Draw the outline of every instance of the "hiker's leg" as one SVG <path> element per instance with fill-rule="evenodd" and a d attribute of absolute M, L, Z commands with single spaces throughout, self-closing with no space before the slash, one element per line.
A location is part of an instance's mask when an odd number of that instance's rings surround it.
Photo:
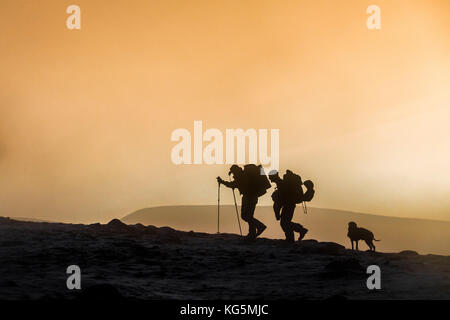
<path fill-rule="evenodd" d="M 266 228 L 266 226 L 260 221 L 254 217 L 255 213 L 256 206 L 258 201 L 258 198 L 256 197 L 251 201 L 252 205 L 250 209 L 250 213 L 253 221 L 253 223 L 256 229 L 256 236 L 259 236 Z"/>
<path fill-rule="evenodd" d="M 266 226 L 260 221 L 254 217 L 256 207 L 258 200 L 258 198 L 253 198 L 251 201 L 251 205 L 249 208 L 249 214 L 251 217 L 251 222 L 255 230 L 255 236 L 259 236 L 266 228 Z"/>
<path fill-rule="evenodd" d="M 256 232 L 256 236 L 258 236 L 262 234 L 266 228 L 266 227 L 262 222 L 255 218 L 254 219 L 255 226 L 257 231 Z"/>
<path fill-rule="evenodd" d="M 273 211 L 274 209 L 275 216 L 277 220 L 280 220 L 280 212 L 282 207 L 282 203 L 278 201 L 275 201 L 273 205 Z"/>
<path fill-rule="evenodd" d="M 294 231 L 300 233 L 304 231 L 304 227 L 301 224 L 297 223 L 291 222 L 291 226 Z M 296 205 L 296 204 L 291 205 L 293 206 L 292 211 L 292 216 L 291 221 L 292 219 L 295 211 Z"/>
<path fill-rule="evenodd" d="M 291 225 L 292 225 L 292 229 L 296 232 L 300 232 L 304 229 L 302 225 L 301 224 L 292 222 Z"/>
<path fill-rule="evenodd" d="M 253 218 L 254 220 L 255 225 L 258 230 L 263 229 L 266 227 L 262 222 L 255 218 Z"/>
<path fill-rule="evenodd" d="M 241 218 L 249 224 L 249 231 L 247 235 L 252 236 L 256 234 L 256 227 L 254 222 L 253 213 L 255 209 L 256 203 L 254 204 L 252 203 L 251 199 L 250 199 L 243 195 L 242 199 L 241 212 Z"/>
<path fill-rule="evenodd" d="M 292 228 L 292 224 L 291 222 L 293 215 L 295 207 L 295 204 L 294 206 L 290 205 L 286 205 L 282 207 L 281 217 L 281 221 L 280 223 L 283 230 L 285 234 L 286 238 L 287 241 L 292 242 L 294 241 L 294 232 Z"/>
<path fill-rule="evenodd" d="M 302 240 L 308 231 L 305 227 L 300 224 L 296 223 L 291 223 L 292 228 L 294 231 L 299 233 L 299 240 Z"/>

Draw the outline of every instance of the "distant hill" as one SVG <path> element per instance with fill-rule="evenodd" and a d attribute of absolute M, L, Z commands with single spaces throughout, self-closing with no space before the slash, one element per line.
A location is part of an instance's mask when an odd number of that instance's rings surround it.
<path fill-rule="evenodd" d="M 305 239 L 313 238 L 322 241 L 335 242 L 349 247 L 350 243 L 347 237 L 347 225 L 349 221 L 354 221 L 360 226 L 371 230 L 380 242 L 376 242 L 377 250 L 385 252 L 398 252 L 404 250 L 414 250 L 422 254 L 435 254 L 450 255 L 450 222 L 418 219 L 389 217 L 329 209 L 313 208 L 308 208 L 308 215 L 303 214 L 301 207 L 297 207 L 294 219 L 310 230 Z M 126 216 L 120 220 L 130 224 L 141 223 L 145 225 L 166 226 L 181 230 L 213 233 L 217 232 L 217 206 L 165 206 L 141 209 Z M 266 206 L 258 206 L 255 216 L 269 226 L 262 236 L 270 238 L 283 238 L 284 235 L 278 223 L 275 219 L 272 207 Z M 239 233 L 236 215 L 234 206 L 228 205 L 220 207 L 220 232 L 225 233 Z M 244 235 L 248 231 L 246 223 L 241 220 Z M 366 250 L 366 243 L 360 243 L 360 249 Z"/>
<path fill-rule="evenodd" d="M 33 222 L 54 223 L 54 221 L 43 220 L 39 219 L 32 218 L 20 217 L 10 217 L 10 219 L 13 219 L 18 221 Z"/>

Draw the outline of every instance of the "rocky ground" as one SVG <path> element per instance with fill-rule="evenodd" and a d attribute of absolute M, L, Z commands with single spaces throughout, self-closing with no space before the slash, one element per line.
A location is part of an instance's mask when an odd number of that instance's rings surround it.
<path fill-rule="evenodd" d="M 107 224 L 80 225 L 16 221 L 8 218 L 0 218 L 0 299 L 80 299 L 121 297 L 139 299 L 318 299 L 337 298 L 360 299 L 450 299 L 450 256 L 420 255 L 412 251 L 394 253 L 353 252 L 336 243 L 308 240 L 294 244 L 288 244 L 283 241 L 263 238 L 250 242 L 231 234 L 211 234 L 177 231 L 167 227 L 161 228 L 139 225 L 126 225 L 116 219 Z M 66 286 L 67 277 L 66 270 L 69 265 L 77 265 L 81 268 L 82 280 L 82 290 L 68 290 Z M 370 265 L 378 265 L 381 269 L 381 290 L 368 290 L 366 286 L 366 268 Z"/>

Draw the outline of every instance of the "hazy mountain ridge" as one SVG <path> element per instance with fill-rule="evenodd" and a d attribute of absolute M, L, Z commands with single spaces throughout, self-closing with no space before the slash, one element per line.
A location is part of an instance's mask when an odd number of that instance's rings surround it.
<path fill-rule="evenodd" d="M 413 250 L 425 254 L 429 253 L 450 255 L 450 222 L 444 221 L 410 218 L 392 217 L 330 209 L 316 208 L 308 208 L 308 214 L 304 214 L 301 207 L 297 207 L 294 220 L 302 224 L 310 230 L 305 239 L 315 238 L 324 241 L 335 242 L 348 247 L 349 243 L 347 236 L 347 225 L 349 221 L 354 221 L 360 226 L 371 230 L 380 241 L 376 243 L 378 250 L 385 252 L 396 252 L 404 250 Z M 141 223 L 145 225 L 168 226 L 181 230 L 213 233 L 217 232 L 217 206 L 209 205 L 207 206 L 166 206 L 141 209 L 126 216 L 122 220 L 127 223 Z M 256 217 L 269 226 L 263 236 L 271 238 L 283 238 L 284 234 L 274 216 L 272 208 L 268 206 L 258 206 L 256 210 Z M 235 209 L 233 205 L 225 205 L 220 207 L 220 232 L 239 233 Z M 241 221 L 243 232 L 247 233 L 247 224 Z M 362 249 L 365 250 L 365 244 L 361 244 Z"/>

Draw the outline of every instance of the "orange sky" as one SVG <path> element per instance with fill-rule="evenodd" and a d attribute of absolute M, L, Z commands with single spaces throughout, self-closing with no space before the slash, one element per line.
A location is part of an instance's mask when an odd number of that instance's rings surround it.
<path fill-rule="evenodd" d="M 1 0 L 0 9 L 0 215 L 80 222 L 105 221 L 143 207 L 159 205 L 216 203 L 216 175 L 226 175 L 227 166 L 176 166 L 170 161 L 171 132 L 179 127 L 192 130 L 193 120 L 202 120 L 204 128 L 280 128 L 280 170 L 289 168 L 316 182 L 317 194 L 311 205 L 388 215 L 450 220 L 450 132 L 447 121 L 450 117 L 450 1 L 443 0 L 244 1 L 100 1 Z M 381 7 L 382 30 L 376 31 L 366 29 L 366 9 L 371 3 Z M 67 6 L 75 3 L 81 7 L 82 29 L 73 31 L 66 29 Z M 259 202 L 269 205 L 271 196 L 266 196 Z M 231 203 L 232 197 L 226 193 L 223 201 Z"/>

